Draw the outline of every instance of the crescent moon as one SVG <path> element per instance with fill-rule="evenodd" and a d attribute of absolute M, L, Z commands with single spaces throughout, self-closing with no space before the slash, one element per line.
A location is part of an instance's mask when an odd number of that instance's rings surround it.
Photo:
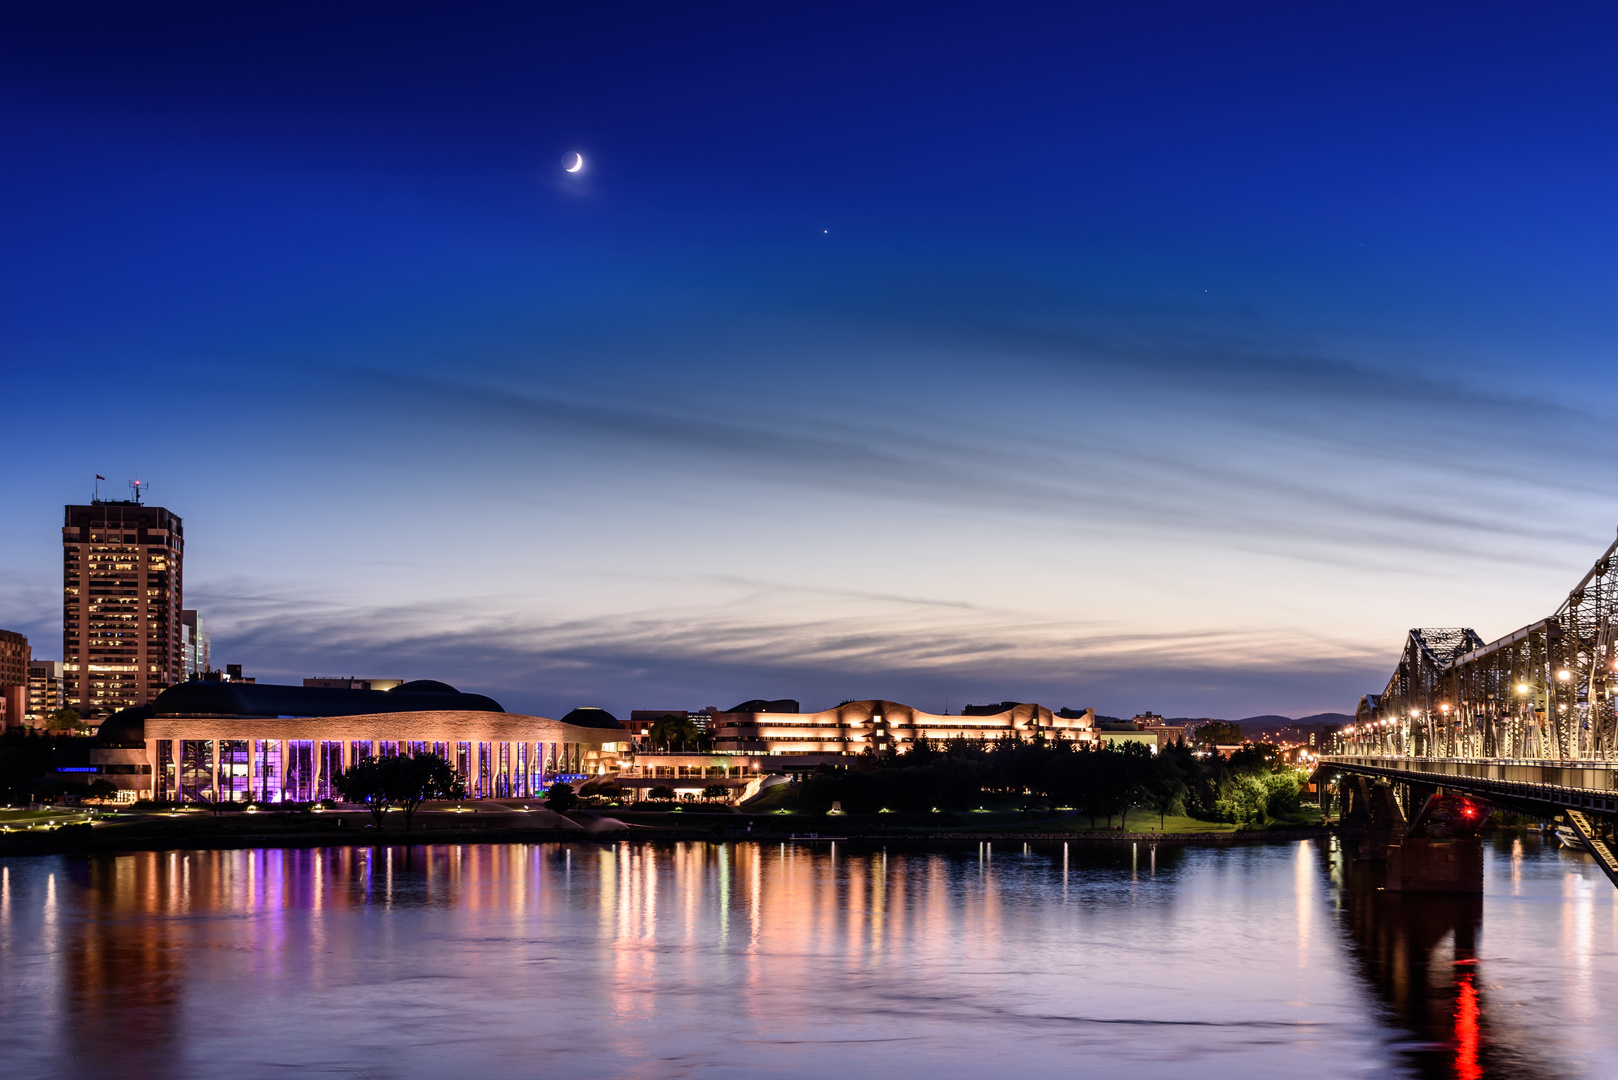
<path fill-rule="evenodd" d="M 572 173 L 576 173 L 580 171 L 585 163 L 581 153 L 575 152 L 576 162 L 570 166 L 566 167 L 565 171 Z"/>

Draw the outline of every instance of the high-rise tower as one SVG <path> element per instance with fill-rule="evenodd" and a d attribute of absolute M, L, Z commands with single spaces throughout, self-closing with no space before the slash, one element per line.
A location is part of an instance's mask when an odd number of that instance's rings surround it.
<path fill-rule="evenodd" d="M 142 504 L 136 499 L 65 506 L 64 545 L 63 698 L 86 718 L 103 717 L 120 708 L 148 703 L 165 688 L 182 680 L 181 633 L 183 534 L 181 519 L 164 508 Z"/>

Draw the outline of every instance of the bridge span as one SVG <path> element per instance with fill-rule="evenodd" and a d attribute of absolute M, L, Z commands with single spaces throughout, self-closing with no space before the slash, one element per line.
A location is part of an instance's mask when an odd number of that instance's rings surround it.
<path fill-rule="evenodd" d="M 1342 781 L 1345 774 L 1382 782 L 1404 789 L 1403 806 L 1415 807 L 1423 798 L 1467 797 L 1520 815 L 1563 822 L 1572 828 L 1612 883 L 1618 886 L 1618 762 L 1481 759 L 1446 759 L 1328 755 L 1321 757 L 1319 775 L 1334 786 L 1346 806 L 1352 799 Z M 1370 826 L 1387 832 L 1404 832 L 1403 820 Z"/>
<path fill-rule="evenodd" d="M 1581 836 L 1617 885 L 1618 869 L 1611 852 L 1618 847 L 1618 582 L 1618 541 L 1613 541 L 1553 613 L 1489 642 L 1468 627 L 1411 628 L 1397 663 L 1382 691 L 1362 697 L 1353 722 L 1338 732 L 1321 764 L 1338 773 L 1394 784 L 1407 793 L 1440 792 L 1477 799 L 1512 812 L 1566 822 Z"/>

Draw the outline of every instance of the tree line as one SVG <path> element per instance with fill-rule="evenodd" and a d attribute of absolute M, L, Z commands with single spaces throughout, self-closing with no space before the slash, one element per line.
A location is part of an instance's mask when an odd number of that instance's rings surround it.
<path fill-rule="evenodd" d="M 415 813 L 424 802 L 432 800 L 460 800 L 468 795 L 465 781 L 448 762 L 434 754 L 424 752 L 364 759 L 333 776 L 333 786 L 346 802 L 365 804 L 379 828 L 390 809 L 402 810 L 405 831 L 409 830 Z M 564 782 L 551 785 L 544 796 L 546 807 L 561 814 L 577 804 L 577 794 L 571 785 Z"/>
<path fill-rule="evenodd" d="M 796 797 L 801 810 L 824 812 L 837 802 L 846 813 L 870 813 L 885 810 L 968 810 L 990 801 L 1014 801 L 1027 808 L 1072 807 L 1090 819 L 1092 827 L 1100 820 L 1127 826 L 1129 812 L 1138 809 L 1157 815 L 1162 823 L 1172 814 L 1212 821 L 1257 825 L 1299 809 L 1303 780 L 1296 771 L 1282 764 L 1274 746 L 1246 745 L 1226 759 L 1215 755 L 1199 757 L 1181 741 L 1155 752 L 1141 743 L 1096 744 L 1059 740 L 919 740 L 905 751 L 870 755 L 863 770 L 819 770 L 801 783 Z"/>

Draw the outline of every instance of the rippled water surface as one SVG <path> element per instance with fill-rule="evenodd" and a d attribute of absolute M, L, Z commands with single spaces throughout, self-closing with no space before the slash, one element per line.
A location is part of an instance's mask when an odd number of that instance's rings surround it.
<path fill-rule="evenodd" d="M 518 845 L 165 853 L 0 860 L 0 1066 L 8 1076 L 247 1077 L 327 1074 L 372 1077 L 538 1076 L 603 1077 L 1036 1077 L 1613 1076 L 1618 1030 L 1603 1018 L 1618 989 L 1618 893 L 1586 859 L 1510 838 L 1490 844 L 1485 898 L 1403 897 L 1378 891 L 1376 873 L 1309 842 L 1229 849 L 1002 845 L 940 853 L 834 845 Z"/>

